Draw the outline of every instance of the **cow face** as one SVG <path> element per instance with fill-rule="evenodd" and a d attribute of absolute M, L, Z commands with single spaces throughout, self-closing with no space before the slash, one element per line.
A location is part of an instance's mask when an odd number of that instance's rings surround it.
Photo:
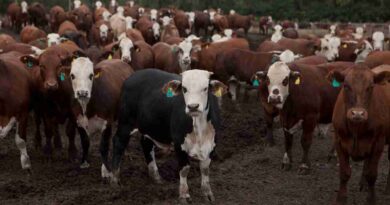
<path fill-rule="evenodd" d="M 273 105 L 279 109 L 282 109 L 285 102 L 289 94 L 289 87 L 290 82 L 294 82 L 296 85 L 298 80 L 300 81 L 300 73 L 291 71 L 286 63 L 282 62 L 277 62 L 269 67 L 268 72 L 260 71 L 256 73 L 256 76 L 261 82 L 266 84 L 268 89 L 269 94 L 268 99 L 268 103 Z"/>
<path fill-rule="evenodd" d="M 385 71 L 378 74 L 373 73 L 366 65 L 362 64 L 358 64 L 345 72 L 333 71 L 329 77 L 343 84 L 342 94 L 346 107 L 346 116 L 349 122 L 355 123 L 359 123 L 366 122 L 368 118 L 368 108 L 371 101 L 374 87 L 382 83 L 386 80 L 386 76 L 390 76 L 390 73 Z"/>
<path fill-rule="evenodd" d="M 22 1 L 21 4 L 22 13 L 27 13 L 28 5 L 26 1 Z"/>
<path fill-rule="evenodd" d="M 102 41 L 106 41 L 108 37 L 109 29 L 109 27 L 105 24 L 103 24 L 99 26 L 99 35 L 102 40 Z"/>
<path fill-rule="evenodd" d="M 156 22 L 158 17 L 158 11 L 156 9 L 152 9 L 151 11 L 150 9 L 150 17 L 153 22 Z"/>
<path fill-rule="evenodd" d="M 211 23 L 212 22 L 213 22 L 215 18 L 216 12 L 214 11 L 210 11 L 209 14 Z"/>
<path fill-rule="evenodd" d="M 71 80 L 73 90 L 75 99 L 79 100 L 80 101 L 85 101 L 90 99 L 91 97 L 92 87 L 94 78 L 96 73 L 100 73 L 99 72 L 98 70 L 94 70 L 93 63 L 89 60 L 90 59 L 85 57 L 81 57 L 73 60 L 71 64 L 70 72 L 69 76 Z"/>
<path fill-rule="evenodd" d="M 220 97 L 227 92 L 227 87 L 222 83 L 218 81 L 214 80 L 209 80 L 212 73 L 207 71 L 201 70 L 190 70 L 182 73 L 182 81 L 175 80 L 171 81 L 164 85 L 162 90 L 165 94 L 173 96 L 183 94 L 185 103 L 185 112 L 192 117 L 196 117 L 201 115 L 203 113 L 208 113 L 208 98 L 210 92 L 216 96 Z"/>
<path fill-rule="evenodd" d="M 116 0 L 111 0 L 110 2 L 110 6 L 115 7 L 116 5 Z"/>
<path fill-rule="evenodd" d="M 132 7 L 136 4 L 135 3 L 134 1 L 130 1 L 129 3 L 130 7 Z"/>
<path fill-rule="evenodd" d="M 127 16 L 129 17 L 125 17 L 126 27 L 126 29 L 133 29 L 133 24 L 138 20 L 131 18 L 133 17 Z"/>
<path fill-rule="evenodd" d="M 171 22 L 172 20 L 173 19 L 167 16 L 165 16 L 159 19 L 161 20 L 163 26 L 169 25 Z"/>
<path fill-rule="evenodd" d="M 157 40 L 160 38 L 160 27 L 159 23 L 155 22 L 154 22 L 152 27 L 153 35 L 156 41 Z"/>
<path fill-rule="evenodd" d="M 106 10 L 106 11 L 103 12 L 102 15 L 104 21 L 109 21 L 110 17 L 111 17 L 111 13 L 110 12 Z"/>
<path fill-rule="evenodd" d="M 96 1 L 95 5 L 96 9 L 100 9 L 102 6 L 102 2 L 100 1 Z"/>
<path fill-rule="evenodd" d="M 117 7 L 117 14 L 120 16 L 124 16 L 124 8 L 122 6 L 118 6 L 120 7 Z"/>
<path fill-rule="evenodd" d="M 372 38 L 373 49 L 377 51 L 383 51 L 384 45 L 384 41 L 385 37 L 383 32 L 378 31 L 373 33 Z"/>
<path fill-rule="evenodd" d="M 200 46 L 193 46 L 192 42 L 186 40 L 182 42 L 177 46 L 174 46 L 173 49 L 178 53 L 178 57 L 180 68 L 181 66 L 182 71 L 186 71 L 186 70 L 190 69 L 192 61 L 192 52 L 197 52 L 200 50 Z"/>
<path fill-rule="evenodd" d="M 47 35 L 47 39 L 48 47 L 55 45 L 58 45 L 60 42 L 60 35 L 56 33 L 51 33 Z"/>
<path fill-rule="evenodd" d="M 114 45 L 112 49 L 112 52 L 117 52 L 115 51 L 119 50 L 121 58 L 122 61 L 129 64 L 132 60 L 132 53 L 135 51 L 139 51 L 139 48 L 133 44 L 132 40 L 125 36 L 123 36 L 120 40 L 118 44 Z"/>
<path fill-rule="evenodd" d="M 341 42 L 340 38 L 336 37 L 332 37 L 328 36 L 329 37 L 322 38 L 321 41 L 321 50 L 318 52 L 316 52 L 316 55 L 322 56 L 326 58 L 327 58 L 328 61 L 333 61 L 337 58 L 339 57 L 339 47 L 341 43 Z"/>

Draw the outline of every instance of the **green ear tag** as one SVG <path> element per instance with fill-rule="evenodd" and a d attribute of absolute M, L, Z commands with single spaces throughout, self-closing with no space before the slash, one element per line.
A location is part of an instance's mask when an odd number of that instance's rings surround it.
<path fill-rule="evenodd" d="M 65 80 L 65 75 L 66 74 L 62 73 L 60 75 L 60 80 L 63 81 Z"/>
<path fill-rule="evenodd" d="M 34 67 L 33 66 L 33 63 L 30 61 L 27 62 L 27 67 L 30 68 Z"/>
<path fill-rule="evenodd" d="M 333 79 L 332 84 L 332 86 L 336 88 L 339 87 L 340 87 L 340 82 L 339 82 L 335 79 Z"/>
<path fill-rule="evenodd" d="M 166 97 L 170 98 L 174 96 L 172 90 L 172 88 L 168 88 L 168 90 L 166 94 Z"/>
<path fill-rule="evenodd" d="M 260 84 L 258 79 L 257 79 L 253 80 L 252 86 L 253 85 L 254 87 L 258 87 Z"/>

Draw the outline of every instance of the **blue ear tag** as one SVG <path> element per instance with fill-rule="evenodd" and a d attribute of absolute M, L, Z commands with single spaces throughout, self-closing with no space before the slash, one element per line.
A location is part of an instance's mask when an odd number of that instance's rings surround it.
<path fill-rule="evenodd" d="M 65 80 L 65 75 L 66 74 L 62 73 L 60 75 L 60 80 L 63 81 Z"/>
<path fill-rule="evenodd" d="M 259 87 L 260 84 L 258 79 L 254 79 L 256 80 L 253 80 L 252 85 L 255 87 Z"/>
<path fill-rule="evenodd" d="M 340 87 L 340 82 L 339 82 L 335 79 L 333 79 L 332 84 L 332 86 L 336 88 L 339 87 Z"/>
<path fill-rule="evenodd" d="M 27 67 L 30 68 L 34 67 L 33 66 L 33 63 L 30 61 L 27 62 Z"/>
<path fill-rule="evenodd" d="M 168 88 L 168 90 L 166 94 L 166 97 L 170 98 L 174 96 L 172 90 L 172 88 Z"/>

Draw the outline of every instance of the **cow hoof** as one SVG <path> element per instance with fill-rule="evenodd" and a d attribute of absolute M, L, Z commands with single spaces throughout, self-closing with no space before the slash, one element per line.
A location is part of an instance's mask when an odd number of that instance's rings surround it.
<path fill-rule="evenodd" d="M 214 202 L 215 200 L 215 198 L 213 194 L 209 194 L 205 196 L 205 200 L 210 202 Z"/>
<path fill-rule="evenodd" d="M 306 164 L 302 164 L 299 168 L 298 173 L 300 175 L 308 175 L 310 173 L 310 169 Z"/>
<path fill-rule="evenodd" d="M 192 199 L 190 197 L 182 198 L 182 196 L 179 200 L 179 203 L 183 205 L 189 204 L 192 203 Z"/>
<path fill-rule="evenodd" d="M 281 169 L 285 171 L 290 171 L 292 167 L 291 163 L 282 163 L 282 165 Z"/>
<path fill-rule="evenodd" d="M 80 165 L 80 169 L 86 169 L 90 167 L 89 163 L 86 161 L 84 162 Z"/>

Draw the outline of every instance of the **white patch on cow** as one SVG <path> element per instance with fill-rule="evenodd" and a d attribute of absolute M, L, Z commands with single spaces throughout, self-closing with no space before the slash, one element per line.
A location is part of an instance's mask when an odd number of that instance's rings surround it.
<path fill-rule="evenodd" d="M 290 50 L 286 50 L 282 52 L 279 56 L 280 61 L 285 62 L 283 63 L 288 63 L 292 62 L 300 57 L 300 55 L 296 55 Z"/>
<path fill-rule="evenodd" d="M 56 33 L 51 33 L 47 35 L 47 39 L 48 47 L 52 47 L 51 46 L 60 44 L 60 35 Z"/>
<path fill-rule="evenodd" d="M 383 32 L 379 31 L 375 32 L 374 32 L 372 36 L 373 46 L 373 48 L 374 50 L 383 51 L 384 45 L 384 39 L 385 37 Z"/>
<path fill-rule="evenodd" d="M 2 127 L 0 125 L 0 139 L 2 139 L 6 137 L 11 129 L 12 129 L 16 122 L 16 118 L 15 117 L 11 117 L 9 120 L 9 121 L 6 126 Z"/>
<path fill-rule="evenodd" d="M 185 13 L 187 14 L 190 25 L 194 23 L 195 17 L 195 12 L 189 12 Z"/>
<path fill-rule="evenodd" d="M 295 30 L 299 31 L 297 30 L 299 30 L 299 26 L 297 22 L 295 22 L 294 25 Z"/>
<path fill-rule="evenodd" d="M 201 174 L 201 186 L 204 196 L 210 198 L 211 201 L 214 201 L 214 197 L 212 192 L 211 189 L 209 181 L 209 167 L 211 162 L 210 158 L 208 158 L 200 162 L 200 165 L 199 163 Z"/>
<path fill-rule="evenodd" d="M 374 50 L 371 44 L 366 40 L 364 40 L 365 45 L 362 51 L 358 49 L 355 50 L 355 54 L 357 54 L 357 59 L 356 57 L 355 63 L 357 63 L 364 62 L 368 55 Z"/>
<path fill-rule="evenodd" d="M 167 16 L 163 16 L 165 17 L 161 18 L 162 24 L 164 26 L 166 26 L 170 24 L 172 20 L 173 19 Z"/>
<path fill-rule="evenodd" d="M 152 21 L 157 21 L 158 11 L 156 9 L 152 9 L 150 12 L 150 17 Z"/>
<path fill-rule="evenodd" d="M 279 25 L 277 25 L 274 27 L 275 31 L 271 37 L 271 41 L 276 43 L 283 38 L 282 32 L 280 31 L 282 31 L 282 27 Z"/>
<path fill-rule="evenodd" d="M 129 3 L 130 7 L 134 7 L 135 3 L 134 1 L 130 1 Z"/>
<path fill-rule="evenodd" d="M 152 158 L 152 161 L 148 164 L 148 168 L 149 176 L 155 180 L 155 181 L 159 183 L 163 180 L 162 179 L 158 171 L 158 169 L 155 158 L 154 146 L 150 154 Z"/>
<path fill-rule="evenodd" d="M 115 7 L 117 3 L 116 4 L 116 0 L 111 0 L 110 3 L 111 6 L 114 7 Z"/>
<path fill-rule="evenodd" d="M 81 1 L 79 0 L 74 0 L 73 4 L 74 2 L 74 8 L 76 9 L 80 7 L 81 5 Z"/>
<path fill-rule="evenodd" d="M 289 134 L 293 135 L 299 131 L 302 130 L 302 124 L 303 120 L 301 119 L 290 128 L 289 129 L 285 128 L 283 128 L 285 132 L 289 133 Z"/>
<path fill-rule="evenodd" d="M 96 9 L 100 9 L 102 6 L 103 5 L 101 1 L 96 1 L 95 5 Z"/>
<path fill-rule="evenodd" d="M 195 35 L 191 34 L 193 35 L 190 35 L 184 40 L 188 42 L 192 42 L 194 40 L 200 40 L 200 38 Z"/>
<path fill-rule="evenodd" d="M 273 23 L 273 20 L 272 16 L 268 16 L 268 24 Z"/>
<path fill-rule="evenodd" d="M 19 123 L 16 123 L 16 128 L 15 141 L 16 145 L 20 152 L 20 157 L 22 169 L 29 169 L 31 168 L 31 164 L 29 156 L 27 152 L 26 143 L 26 142 L 24 139 L 20 138 L 18 130 L 19 130 Z"/>
<path fill-rule="evenodd" d="M 336 34 L 336 30 L 337 26 L 335 25 L 331 25 L 330 28 L 330 34 L 333 36 L 337 35 Z"/>
<path fill-rule="evenodd" d="M 145 9 L 142 7 L 138 8 L 138 10 L 139 16 L 143 16 L 144 12 L 145 14 Z"/>
<path fill-rule="evenodd" d="M 45 51 L 40 49 L 40 48 L 33 46 L 31 46 L 31 50 L 35 53 L 32 55 L 37 56 L 39 56 Z"/>
<path fill-rule="evenodd" d="M 280 103 L 275 105 L 278 109 L 282 109 L 285 101 L 289 94 L 289 85 L 283 85 L 283 81 L 287 78 L 289 77 L 291 71 L 290 70 L 286 63 L 282 62 L 277 62 L 270 66 L 270 67 L 267 74 L 269 81 L 268 89 L 269 93 L 268 102 L 272 99 L 277 99 L 279 98 Z M 278 90 L 278 94 L 274 94 L 273 92 L 274 90 Z"/>
<path fill-rule="evenodd" d="M 109 171 L 108 170 L 104 164 L 102 164 L 101 169 L 101 174 L 102 178 L 110 178 L 112 177 L 112 173 Z"/>
<path fill-rule="evenodd" d="M 180 179 L 179 192 L 179 196 L 181 199 L 185 199 L 190 198 L 189 190 L 187 182 L 187 178 L 190 168 L 190 167 L 188 164 L 181 169 L 179 173 Z"/>
<path fill-rule="evenodd" d="M 233 34 L 233 30 L 231 29 L 225 29 L 224 32 L 225 37 L 228 37 L 226 38 L 231 39 Z"/>
<path fill-rule="evenodd" d="M 120 7 L 117 7 L 117 14 L 120 16 L 124 16 L 124 8 L 122 6 L 118 6 Z"/>
<path fill-rule="evenodd" d="M 89 58 L 83 57 L 81 57 L 74 60 L 73 61 L 71 65 L 71 69 L 70 73 L 71 81 L 75 99 L 77 99 L 81 106 L 84 114 L 86 111 L 86 107 L 91 97 L 92 88 L 94 76 L 94 69 L 93 64 Z"/>
<path fill-rule="evenodd" d="M 192 42 L 187 40 L 184 40 L 177 46 L 179 50 L 178 56 L 179 64 L 179 65 L 183 72 L 187 70 L 191 69 L 191 51 L 193 47 Z"/>
<path fill-rule="evenodd" d="M 234 10 L 230 10 L 229 14 L 230 12 L 230 15 L 232 15 L 236 14 L 236 11 Z"/>
<path fill-rule="evenodd" d="M 110 17 L 111 17 L 111 13 L 109 11 L 105 10 L 102 14 L 102 16 L 104 21 L 109 21 Z"/>
<path fill-rule="evenodd" d="M 217 42 L 222 39 L 222 36 L 219 34 L 214 34 L 211 38 L 212 42 Z"/>
<path fill-rule="evenodd" d="M 100 24 L 99 30 L 100 38 L 105 39 L 107 39 L 108 35 L 108 29 L 109 29 L 107 25 L 106 24 L 102 24 L 101 26 Z"/>
<path fill-rule="evenodd" d="M 121 60 L 125 62 L 131 62 L 132 60 L 131 54 L 131 50 L 134 46 L 132 40 L 125 36 L 120 38 L 119 47 L 122 53 Z"/>
<path fill-rule="evenodd" d="M 191 30 L 189 29 L 185 29 L 185 32 L 187 35 L 191 33 Z"/>
<path fill-rule="evenodd" d="M 136 21 L 136 19 L 131 18 L 133 17 L 127 16 L 129 17 L 125 17 L 126 25 L 126 29 L 133 29 L 133 23 L 137 22 Z"/>
<path fill-rule="evenodd" d="M 290 158 L 289 158 L 287 153 L 284 153 L 283 159 L 282 162 L 284 164 L 290 164 L 291 163 Z"/>
<path fill-rule="evenodd" d="M 339 55 L 339 46 L 341 45 L 341 41 L 339 37 L 335 37 L 327 36 L 321 39 L 321 50 L 316 52 L 316 55 L 325 57 L 329 61 L 334 61 Z"/>
<path fill-rule="evenodd" d="M 216 14 L 216 12 L 215 11 L 211 11 L 209 12 L 210 20 L 211 21 L 213 22 Z"/>
<path fill-rule="evenodd" d="M 28 5 L 26 1 L 22 1 L 21 4 L 22 13 L 27 13 Z"/>
<path fill-rule="evenodd" d="M 156 40 L 159 39 L 160 35 L 160 27 L 159 23 L 155 22 L 154 22 L 152 27 L 153 33 L 154 36 Z"/>
<path fill-rule="evenodd" d="M 358 40 L 362 39 L 364 34 L 364 29 L 361 27 L 357 27 L 356 29 L 356 33 L 353 34 L 354 38 Z"/>

